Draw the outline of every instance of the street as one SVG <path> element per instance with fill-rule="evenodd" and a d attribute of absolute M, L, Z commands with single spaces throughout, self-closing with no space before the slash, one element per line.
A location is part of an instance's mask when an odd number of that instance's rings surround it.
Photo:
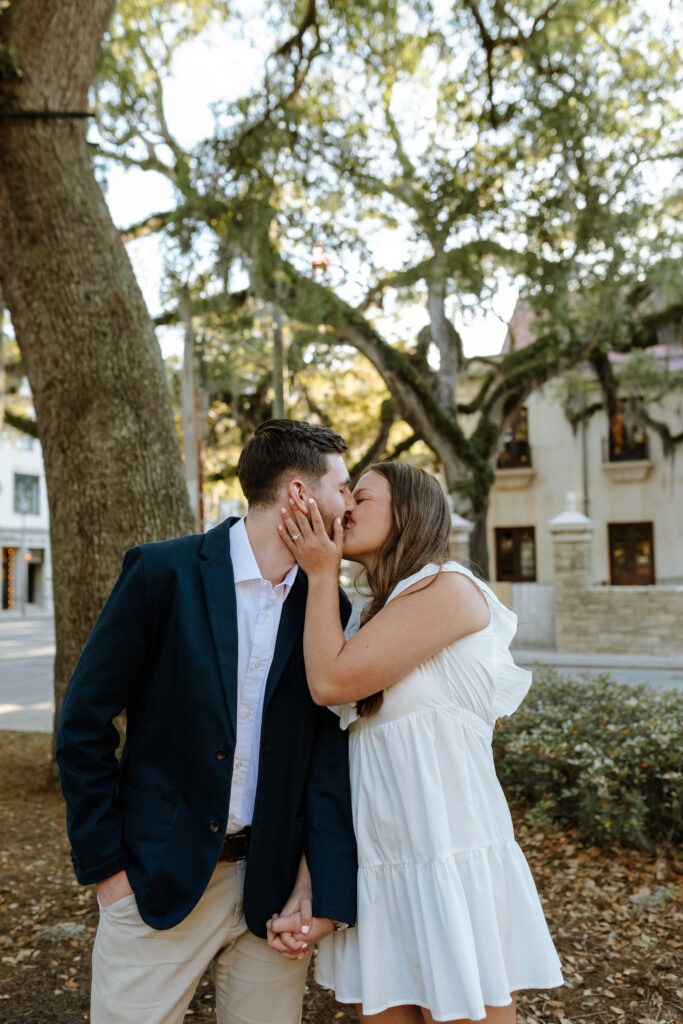
<path fill-rule="evenodd" d="M 23 618 L 12 612 L 0 614 L 0 729 L 30 731 L 51 732 L 53 723 L 53 708 L 54 621 L 50 616 L 36 614 Z"/>

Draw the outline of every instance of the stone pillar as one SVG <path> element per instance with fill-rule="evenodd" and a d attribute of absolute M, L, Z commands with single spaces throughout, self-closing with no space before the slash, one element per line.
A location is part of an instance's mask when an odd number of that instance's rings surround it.
<path fill-rule="evenodd" d="M 470 535 L 475 525 L 456 513 L 452 511 L 451 518 L 451 530 L 449 538 L 449 550 L 451 558 L 464 566 L 469 567 L 469 543 Z"/>
<path fill-rule="evenodd" d="M 590 580 L 591 537 L 594 527 L 590 519 L 577 510 L 576 496 L 570 491 L 566 496 L 564 510 L 547 524 L 552 536 L 554 569 L 555 603 L 555 628 L 556 650 L 561 651 L 583 650 L 582 637 L 576 635 L 575 623 L 581 617 L 582 593 L 588 587 Z"/>

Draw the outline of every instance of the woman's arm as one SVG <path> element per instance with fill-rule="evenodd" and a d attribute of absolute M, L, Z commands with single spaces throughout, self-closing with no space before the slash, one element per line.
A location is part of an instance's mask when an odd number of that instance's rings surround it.
<path fill-rule="evenodd" d="M 308 953 L 308 941 L 306 937 L 310 931 L 313 922 L 311 878 L 304 853 L 301 858 L 294 886 L 289 898 L 279 913 L 275 913 L 266 923 L 268 944 L 289 959 L 300 959 Z M 301 938 L 294 938 L 294 932 L 300 933 Z"/>
<path fill-rule="evenodd" d="M 316 504 L 311 500 L 310 522 L 295 511 L 296 527 L 290 513 L 283 517 L 300 536 L 293 542 L 286 528 L 281 535 L 308 577 L 308 595 L 304 634 L 304 652 L 309 686 L 315 703 L 331 705 L 355 701 L 391 686 L 420 664 L 456 640 L 486 627 L 491 619 L 485 599 L 473 582 L 460 573 L 447 572 L 415 584 L 389 603 L 345 643 L 339 617 L 337 590 L 337 577 L 343 539 L 341 525 L 336 524 L 334 541 L 328 538 Z"/>
<path fill-rule="evenodd" d="M 279 915 L 275 914 L 266 923 L 268 945 L 288 959 L 302 959 L 309 954 L 314 946 L 333 931 L 334 926 L 333 921 L 327 918 L 313 917 L 311 879 L 305 856 L 302 856 L 293 892 Z"/>

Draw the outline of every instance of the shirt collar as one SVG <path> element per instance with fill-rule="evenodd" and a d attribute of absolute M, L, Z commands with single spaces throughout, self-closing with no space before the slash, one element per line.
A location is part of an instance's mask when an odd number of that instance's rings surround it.
<path fill-rule="evenodd" d="M 249 541 L 244 517 L 232 525 L 230 529 L 230 550 L 235 584 L 250 581 L 261 581 L 263 578 Z M 299 566 L 295 563 L 285 576 L 283 581 L 275 586 L 284 586 L 285 600 L 295 580 Z"/>

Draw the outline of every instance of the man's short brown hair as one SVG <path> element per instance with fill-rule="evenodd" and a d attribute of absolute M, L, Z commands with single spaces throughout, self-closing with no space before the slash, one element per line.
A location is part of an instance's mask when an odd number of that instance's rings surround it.
<path fill-rule="evenodd" d="M 252 505 L 272 504 L 276 499 L 278 488 L 284 473 L 299 473 L 317 481 L 329 470 L 325 455 L 346 452 L 348 447 L 342 437 L 327 427 L 286 419 L 272 419 L 261 423 L 242 451 L 237 464 L 238 478 L 247 501 Z"/>

